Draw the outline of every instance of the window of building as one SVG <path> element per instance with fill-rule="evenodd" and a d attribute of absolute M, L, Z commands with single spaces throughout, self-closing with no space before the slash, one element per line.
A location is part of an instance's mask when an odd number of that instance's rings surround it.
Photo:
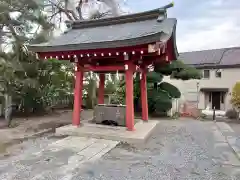
<path fill-rule="evenodd" d="M 203 78 L 208 78 L 206 79 L 210 78 L 210 70 L 203 70 Z"/>
<path fill-rule="evenodd" d="M 221 71 L 219 70 L 218 69 L 215 73 L 215 75 L 217 78 L 221 78 Z"/>

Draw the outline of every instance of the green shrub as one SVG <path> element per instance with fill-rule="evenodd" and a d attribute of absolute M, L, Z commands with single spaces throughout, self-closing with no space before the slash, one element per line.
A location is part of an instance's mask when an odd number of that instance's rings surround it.
<path fill-rule="evenodd" d="M 165 64 L 159 63 L 161 64 L 155 64 L 154 67 L 154 71 L 160 74 L 168 76 L 172 74 L 173 70 L 170 64 Z"/>
<path fill-rule="evenodd" d="M 147 83 L 157 83 L 162 81 L 163 77 L 163 75 L 155 72 L 153 70 L 151 73 L 150 71 L 147 75 Z M 140 84 L 140 80 L 139 78 L 139 82 Z"/>
<path fill-rule="evenodd" d="M 152 113 L 157 114 L 162 114 L 162 113 L 166 114 L 172 107 L 172 101 L 167 92 L 160 89 L 157 90 L 153 89 L 149 89 L 148 92 L 148 103 L 149 113 L 152 114 Z"/>
<path fill-rule="evenodd" d="M 169 96 L 172 98 L 179 98 L 181 97 L 181 93 L 178 88 L 169 83 L 165 82 L 162 82 L 159 86 L 159 88 L 167 92 L 168 92 Z"/>
<path fill-rule="evenodd" d="M 229 109 L 231 110 L 227 110 L 226 114 L 225 114 L 227 118 L 232 119 L 237 119 L 238 118 L 238 114 L 236 110 L 234 109 Z"/>
<path fill-rule="evenodd" d="M 233 88 L 232 91 L 231 104 L 232 102 L 233 107 L 238 109 L 239 111 L 240 109 L 240 82 L 237 82 Z"/>
<path fill-rule="evenodd" d="M 203 113 L 202 112 L 199 116 L 200 119 L 203 120 L 207 119 L 207 115 Z"/>

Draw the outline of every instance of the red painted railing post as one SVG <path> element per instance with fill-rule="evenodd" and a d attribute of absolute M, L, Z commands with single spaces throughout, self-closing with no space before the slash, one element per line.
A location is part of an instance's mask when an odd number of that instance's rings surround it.
<path fill-rule="evenodd" d="M 125 66 L 125 71 L 126 89 L 126 124 L 127 130 L 132 131 L 134 130 L 134 113 L 133 92 L 133 66 L 132 62 L 127 62 Z"/>
<path fill-rule="evenodd" d="M 83 75 L 84 73 L 79 64 L 77 62 L 75 72 L 75 81 L 74 98 L 74 104 L 73 115 L 72 124 L 76 126 L 79 126 L 80 124 L 80 119 L 82 104 L 82 97 L 83 81 Z"/>

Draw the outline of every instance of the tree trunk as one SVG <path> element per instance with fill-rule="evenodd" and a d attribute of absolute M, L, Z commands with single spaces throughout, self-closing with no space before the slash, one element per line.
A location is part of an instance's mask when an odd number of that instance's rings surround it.
<path fill-rule="evenodd" d="M 92 84 L 93 82 L 92 87 L 92 91 L 91 89 L 92 95 L 91 93 L 92 101 L 92 108 L 96 107 L 95 106 L 96 100 L 96 77 L 94 73 L 93 75 L 93 80 Z"/>
<path fill-rule="evenodd" d="M 158 88 L 158 83 L 154 83 L 154 89 L 157 90 Z"/>
<path fill-rule="evenodd" d="M 82 8 L 83 0 L 79 0 L 78 5 L 76 8 L 77 11 L 79 16 L 79 20 L 83 20 L 82 12 Z"/>
<path fill-rule="evenodd" d="M 94 82 L 92 90 L 92 108 L 94 108 L 96 99 L 96 83 Z"/>
<path fill-rule="evenodd" d="M 3 27 L 0 23 L 0 53 L 2 51 L 2 47 L 3 39 Z"/>
<path fill-rule="evenodd" d="M 5 94 L 5 112 L 4 116 L 5 114 L 5 119 L 7 123 L 8 127 L 10 127 L 12 120 L 12 96 L 11 96 L 7 94 Z"/>

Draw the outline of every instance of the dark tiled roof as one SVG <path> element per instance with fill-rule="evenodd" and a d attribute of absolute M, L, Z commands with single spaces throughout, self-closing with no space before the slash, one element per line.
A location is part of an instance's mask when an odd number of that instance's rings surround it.
<path fill-rule="evenodd" d="M 166 18 L 166 9 L 155 9 L 155 10 L 134 14 L 108 18 L 96 20 L 84 21 L 78 21 L 73 23 L 71 30 L 55 39 L 53 39 L 46 43 L 35 45 L 31 45 L 30 47 L 31 51 L 40 52 L 67 51 L 76 50 L 95 49 L 102 48 L 111 48 L 144 44 L 159 41 L 166 41 L 174 34 L 175 36 L 175 31 L 177 20 L 173 18 Z"/>
<path fill-rule="evenodd" d="M 232 47 L 234 48 L 229 48 L 215 49 L 199 51 L 188 52 L 180 53 L 179 57 L 178 59 L 182 60 L 185 64 L 192 65 L 196 67 L 216 67 L 223 66 L 221 67 L 235 66 L 239 67 L 240 63 L 240 47 Z"/>

